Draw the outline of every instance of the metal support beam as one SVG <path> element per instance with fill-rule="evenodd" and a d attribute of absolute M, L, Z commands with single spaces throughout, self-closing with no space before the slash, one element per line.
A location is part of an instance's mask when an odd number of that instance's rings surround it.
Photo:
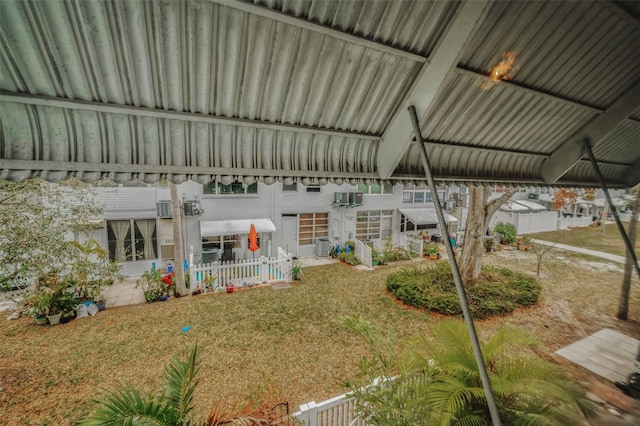
<path fill-rule="evenodd" d="M 626 184 L 628 188 L 632 188 L 640 183 L 640 158 L 637 158 L 625 172 L 623 178 L 623 179 Z"/>
<path fill-rule="evenodd" d="M 583 142 L 584 149 L 591 162 L 595 172 L 600 182 L 610 209 L 615 220 L 618 229 L 623 239 L 628 253 L 632 260 L 633 265 L 639 278 L 640 278 L 640 267 L 638 264 L 638 260 L 633 246 L 624 228 L 616 210 L 616 208 L 610 196 L 605 179 L 600 170 L 591 148 L 591 142 L 586 138 Z"/>
<path fill-rule="evenodd" d="M 301 18 L 285 14 L 280 12 L 257 4 L 239 0 L 209 0 L 215 3 L 266 18 L 270 19 L 335 38 L 342 40 L 348 43 L 358 45 L 411 60 L 420 63 L 424 63 L 427 59 L 420 55 L 361 37 L 326 26 Z"/>
<path fill-rule="evenodd" d="M 378 152 L 377 160 L 379 176 L 383 179 L 390 177 L 404 154 L 411 144 L 411 119 L 403 112 L 410 106 L 416 106 L 426 113 L 431 107 L 449 71 L 457 65 L 468 39 L 476 25 L 484 16 L 488 9 L 488 1 L 466 1 L 460 5 L 455 16 L 433 51 L 428 63 L 424 65 L 405 100 L 400 106 L 383 135 Z"/>
<path fill-rule="evenodd" d="M 576 164 L 586 153 L 583 141 L 588 138 L 593 144 L 597 144 L 610 132 L 640 107 L 640 81 L 638 81 L 606 110 L 592 120 L 570 138 L 549 158 L 545 160 L 541 166 L 541 175 L 546 183 L 554 183 Z"/>
<path fill-rule="evenodd" d="M 451 242 L 448 235 L 443 239 L 451 267 L 465 321 L 469 334 L 483 387 L 492 421 L 494 426 L 500 426 L 501 424 L 491 385 L 485 364 L 471 313 Z M 443 232 L 447 229 L 442 207 L 438 194 L 434 179 L 431 173 L 431 167 L 423 138 L 421 133 L 419 121 L 415 107 L 412 105 L 408 107 L 410 117 L 416 137 L 417 142 L 421 150 L 421 157 L 423 166 L 430 190 L 435 200 L 434 204 L 439 224 Z"/>
<path fill-rule="evenodd" d="M 297 177 L 359 179 L 369 179 L 374 180 L 379 179 L 375 173 L 328 171 L 294 170 L 251 168 L 187 166 L 138 164 L 74 162 L 38 160 L 14 160 L 0 159 L 0 172 L 6 170 L 51 171 L 119 173 L 146 174 L 173 174 L 196 175 L 228 175 L 276 177 Z"/>
<path fill-rule="evenodd" d="M 77 110 L 103 113 L 122 114 L 131 116 L 148 117 L 154 118 L 227 125 L 260 129 L 266 129 L 278 131 L 289 131 L 299 133 L 307 133 L 315 135 L 322 135 L 364 139 L 374 141 L 380 140 L 380 136 L 371 133 L 355 132 L 307 126 L 278 123 L 256 120 L 226 117 L 188 112 L 174 111 L 168 110 L 82 100 L 59 98 L 41 95 L 26 94 L 0 90 L 0 101 L 30 105 L 54 107 Z"/>

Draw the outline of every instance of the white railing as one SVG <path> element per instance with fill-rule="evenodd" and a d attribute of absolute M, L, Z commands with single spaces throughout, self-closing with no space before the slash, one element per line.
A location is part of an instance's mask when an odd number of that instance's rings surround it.
<path fill-rule="evenodd" d="M 373 268 L 372 261 L 372 251 L 370 247 L 359 240 L 355 240 L 355 254 L 358 259 L 360 263 L 370 268 Z"/>
<path fill-rule="evenodd" d="M 286 253 L 278 248 L 278 258 L 261 257 L 257 259 L 247 259 L 223 262 L 216 262 L 207 264 L 191 265 L 189 269 L 190 277 L 190 286 L 192 292 L 198 290 L 208 292 L 223 289 L 227 286 L 232 285 L 237 288 L 243 288 L 269 284 L 275 282 L 291 280 L 292 255 Z"/>
<path fill-rule="evenodd" d="M 360 418 L 356 412 L 356 400 L 349 394 L 343 394 L 320 403 L 313 401 L 307 403 L 300 406 L 300 411 L 293 413 L 292 417 L 301 422 L 306 426 L 367 426 L 368 423 Z"/>
<path fill-rule="evenodd" d="M 306 426 L 369 426 L 370 424 L 367 420 L 362 418 L 359 412 L 357 412 L 357 403 L 352 391 L 318 403 L 311 401 L 300 406 L 300 410 L 290 416 L 301 422 Z M 397 379 L 393 377 L 387 379 L 375 378 L 372 384 L 361 388 L 365 390 L 372 386 L 385 386 L 385 382 Z"/>
<path fill-rule="evenodd" d="M 557 229 L 564 229 L 574 227 L 586 227 L 591 225 L 593 221 L 591 216 L 586 217 L 577 217 L 557 218 Z"/>
<path fill-rule="evenodd" d="M 420 256 L 422 256 L 423 250 L 424 240 L 421 236 L 412 234 L 405 234 L 404 237 L 403 246 L 405 250 L 411 249 Z"/>
<path fill-rule="evenodd" d="M 286 258 L 291 255 L 285 251 L 287 250 L 285 250 L 280 247 L 278 247 L 277 252 L 277 258 L 280 259 Z"/>

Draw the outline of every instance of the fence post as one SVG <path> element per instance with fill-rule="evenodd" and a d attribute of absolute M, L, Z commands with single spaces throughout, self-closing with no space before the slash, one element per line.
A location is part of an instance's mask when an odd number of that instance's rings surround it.
<path fill-rule="evenodd" d="M 267 258 L 263 256 L 261 256 L 259 260 L 259 266 L 260 280 L 263 285 L 266 285 L 268 282 L 268 265 Z"/>
<path fill-rule="evenodd" d="M 318 410 L 315 401 L 311 401 L 307 403 L 300 406 L 300 411 L 301 415 L 298 419 L 303 422 L 307 426 L 318 426 L 317 415 Z"/>

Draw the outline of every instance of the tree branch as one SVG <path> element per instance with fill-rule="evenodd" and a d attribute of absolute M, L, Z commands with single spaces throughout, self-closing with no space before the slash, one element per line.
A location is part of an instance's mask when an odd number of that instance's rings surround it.
<path fill-rule="evenodd" d="M 519 187 L 514 187 L 507 190 L 498 198 L 491 201 L 487 203 L 486 208 L 487 214 L 489 218 L 506 202 L 518 191 Z"/>

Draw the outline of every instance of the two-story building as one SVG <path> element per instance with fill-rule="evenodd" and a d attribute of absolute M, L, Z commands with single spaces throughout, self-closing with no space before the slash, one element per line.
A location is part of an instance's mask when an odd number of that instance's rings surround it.
<path fill-rule="evenodd" d="M 438 225 L 431 192 L 424 186 L 409 185 L 347 184 L 304 185 L 296 182 L 278 182 L 268 185 L 261 182 L 224 184 L 215 182 L 205 185 L 190 181 L 178 185 L 182 215 L 183 243 L 186 259 L 192 256 L 195 263 L 248 258 L 274 255 L 277 246 L 296 256 L 327 256 L 330 248 L 358 238 L 381 248 L 388 239 L 395 245 L 400 244 L 405 235 L 427 230 L 436 239 L 456 231 L 467 192 L 454 186 L 439 188 L 438 195 L 443 204 L 452 214 L 445 214 L 448 228 L 443 231 Z M 152 261 L 161 266 L 166 260 L 173 258 L 173 238 L 170 195 L 167 187 L 120 187 L 100 188 L 99 199 L 104 206 L 105 227 L 94 236 L 109 248 L 111 258 L 125 262 L 125 273 L 135 275 L 151 267 Z M 259 251 L 249 252 L 248 236 L 251 223 L 255 226 L 259 237 Z"/>

